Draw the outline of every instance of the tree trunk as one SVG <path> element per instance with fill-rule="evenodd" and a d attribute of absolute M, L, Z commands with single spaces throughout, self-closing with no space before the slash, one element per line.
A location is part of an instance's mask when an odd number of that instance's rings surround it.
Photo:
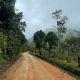
<path fill-rule="evenodd" d="M 78 56 L 78 67 L 80 67 L 80 56 Z"/>
<path fill-rule="evenodd" d="M 39 47 L 39 51 L 41 57 L 41 49 Z"/>
<path fill-rule="evenodd" d="M 49 46 L 49 58 L 51 53 L 51 48 Z"/>
<path fill-rule="evenodd" d="M 35 49 L 35 54 L 36 52 L 36 47 Z"/>

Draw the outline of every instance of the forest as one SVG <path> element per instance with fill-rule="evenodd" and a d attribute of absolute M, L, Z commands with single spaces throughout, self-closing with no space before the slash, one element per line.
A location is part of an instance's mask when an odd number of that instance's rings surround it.
<path fill-rule="evenodd" d="M 67 35 L 66 33 L 68 33 L 67 26 L 66 26 L 68 19 L 67 17 L 62 15 L 62 13 L 63 13 L 61 9 L 59 10 L 57 10 L 52 13 L 53 19 L 55 19 L 57 27 L 56 25 L 56 31 L 48 31 L 46 34 L 46 31 L 38 30 L 40 31 L 35 32 L 35 33 L 32 39 L 34 40 L 31 43 L 30 41 L 31 47 L 31 48 L 32 53 L 30 54 L 33 54 L 51 63 L 72 73 L 76 75 L 80 76 L 80 32 L 76 31 L 77 35 L 73 34 L 74 33 L 74 30 L 72 31 L 73 33 L 71 33 Z"/>
<path fill-rule="evenodd" d="M 20 57 L 22 52 L 29 51 L 30 51 L 31 54 L 36 56 L 48 62 L 61 68 L 70 72 L 70 73 L 79 77 L 80 75 L 80 32 L 76 32 L 77 34 L 77 36 L 74 36 L 76 35 L 70 33 L 69 35 L 65 34 L 68 33 L 66 23 L 67 25 L 68 19 L 68 17 L 67 16 L 63 16 L 63 11 L 60 9 L 52 12 L 52 17 L 56 22 L 56 29 L 55 31 L 51 31 L 45 32 L 42 30 L 38 30 L 40 31 L 35 32 L 31 42 L 25 38 L 25 35 L 23 34 L 25 31 L 26 26 L 27 26 L 25 21 L 23 19 L 23 13 L 16 10 L 15 5 L 16 0 L 0 0 L 0 75 L 4 73 L 10 66 L 10 65 L 14 64 L 16 60 Z"/>
<path fill-rule="evenodd" d="M 24 43 L 25 44 L 27 43 L 27 39 L 25 37 L 23 33 L 25 31 L 26 25 L 25 21 L 23 19 L 23 13 L 21 12 L 16 11 L 15 6 L 15 2 L 17 1 L 13 0 L 0 0 L 0 74 L 2 74 L 9 66 L 10 65 L 19 57 L 21 52 L 24 51 L 22 47 L 24 47 Z"/>

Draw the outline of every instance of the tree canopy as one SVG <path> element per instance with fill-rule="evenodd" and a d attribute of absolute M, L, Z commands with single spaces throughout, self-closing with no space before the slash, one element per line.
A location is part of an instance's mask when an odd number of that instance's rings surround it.
<path fill-rule="evenodd" d="M 44 45 L 45 37 L 45 33 L 41 30 L 39 31 L 37 31 L 34 35 L 34 36 L 33 40 L 36 45 L 36 48 L 39 49 L 40 54 L 41 54 L 40 50 Z"/>
<path fill-rule="evenodd" d="M 1 48 L 0 48 L 3 52 L 3 53 L 7 55 L 12 59 L 14 57 L 15 58 L 18 54 L 21 48 L 27 40 L 26 39 L 23 33 L 25 30 L 26 25 L 25 21 L 21 20 L 23 19 L 23 13 L 21 12 L 16 12 L 15 9 L 15 4 L 16 0 L 0 0 L 0 29 L 1 33 L 0 33 L 3 37 L 5 41 L 4 42 L 6 43 L 6 47 L 4 46 Z M 5 45 L 3 43 L 0 45 Z M 6 36 L 6 40 L 5 37 L 4 36 Z M 1 38 L 0 41 L 1 43 Z"/>
<path fill-rule="evenodd" d="M 49 56 L 50 54 L 50 50 L 55 47 L 56 47 L 58 43 L 58 39 L 57 35 L 53 32 L 48 32 L 48 34 L 46 36 L 46 42 L 48 43 L 49 47 Z"/>

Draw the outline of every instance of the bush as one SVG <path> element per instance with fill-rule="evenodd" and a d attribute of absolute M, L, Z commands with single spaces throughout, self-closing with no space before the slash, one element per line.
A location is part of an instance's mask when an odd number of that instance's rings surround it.
<path fill-rule="evenodd" d="M 37 53 L 37 57 L 41 58 L 46 61 L 50 63 L 63 69 L 72 73 L 73 74 L 78 75 L 76 76 L 80 76 L 80 67 L 78 67 L 78 64 L 72 60 L 73 61 L 68 62 L 70 61 L 67 61 L 67 59 L 63 59 L 65 60 L 61 59 L 63 60 L 59 59 L 59 57 L 55 57 L 53 58 L 52 56 L 52 58 L 47 55 L 40 56 L 39 57 Z M 36 56 L 36 52 L 34 55 Z M 32 52 L 31 54 L 33 54 Z"/>
<path fill-rule="evenodd" d="M 76 75 L 80 76 L 80 68 L 78 67 L 76 67 L 78 66 L 72 63 L 67 63 L 58 61 L 54 60 L 56 61 L 53 61 L 53 65 L 54 64 L 59 67 L 64 69 L 65 70 L 66 70 Z"/>

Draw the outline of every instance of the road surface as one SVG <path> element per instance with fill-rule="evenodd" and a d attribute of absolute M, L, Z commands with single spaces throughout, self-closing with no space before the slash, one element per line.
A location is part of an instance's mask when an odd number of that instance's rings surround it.
<path fill-rule="evenodd" d="M 29 54 L 27 53 L 29 52 L 25 53 L 24 53 L 16 63 L 8 70 L 2 78 L 3 79 L 0 79 L 1 80 L 75 80 L 75 79 L 66 73 L 65 73 L 54 66 L 53 66 L 50 64 L 40 59 Z"/>

